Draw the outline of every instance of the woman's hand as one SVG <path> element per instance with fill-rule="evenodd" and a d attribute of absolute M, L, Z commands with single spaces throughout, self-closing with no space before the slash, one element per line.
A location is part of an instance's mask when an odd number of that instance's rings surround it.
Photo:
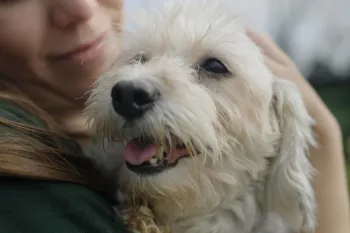
<path fill-rule="evenodd" d="M 263 53 L 266 65 L 267 65 L 275 76 L 286 79 L 293 82 L 297 86 L 301 93 L 309 113 L 316 122 L 315 130 L 319 137 L 326 137 L 331 132 L 337 134 L 341 133 L 338 123 L 333 115 L 325 105 L 321 99 L 305 78 L 301 74 L 293 62 L 275 43 L 268 35 L 263 34 L 259 34 L 248 27 L 247 32 L 248 36 L 256 43 Z"/>
<path fill-rule="evenodd" d="M 318 172 L 314 181 L 314 185 L 318 209 L 318 226 L 315 233 L 350 233 L 350 227 L 349 198 L 347 186 L 341 131 L 337 120 L 305 78 L 301 74 L 293 62 L 272 40 L 269 36 L 255 32 L 251 29 L 247 28 L 247 34 L 257 45 L 263 52 L 265 63 L 270 69 L 275 76 L 287 79 L 295 84 L 301 93 L 308 112 L 315 121 L 314 132 L 319 145 L 315 148 L 311 148 L 311 162 Z"/>

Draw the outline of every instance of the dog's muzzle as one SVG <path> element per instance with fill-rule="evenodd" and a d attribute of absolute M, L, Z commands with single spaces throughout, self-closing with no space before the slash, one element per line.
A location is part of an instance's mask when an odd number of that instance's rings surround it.
<path fill-rule="evenodd" d="M 146 175 L 159 173 L 169 168 L 176 166 L 180 159 L 187 157 L 191 154 L 181 140 L 174 136 L 171 139 L 172 142 L 168 141 L 160 143 L 155 141 L 152 137 L 142 136 L 144 137 L 135 138 L 127 142 L 124 151 L 124 157 L 128 168 L 135 173 Z M 128 123 L 132 123 L 139 120 L 148 112 L 152 109 L 161 96 L 159 89 L 149 81 L 145 79 L 137 79 L 139 80 L 121 81 L 115 84 L 111 91 L 112 103 L 115 112 L 123 118 Z"/>

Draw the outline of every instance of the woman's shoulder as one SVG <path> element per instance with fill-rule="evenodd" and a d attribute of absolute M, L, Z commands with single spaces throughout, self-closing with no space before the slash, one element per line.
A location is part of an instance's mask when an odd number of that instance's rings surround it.
<path fill-rule="evenodd" d="M 37 232 L 46 233 L 59 233 L 63 232 L 78 233 L 86 232 L 103 233 L 109 232 L 112 233 L 121 233 L 126 231 L 121 221 L 115 215 L 113 210 L 108 202 L 99 195 L 84 187 L 65 182 L 41 181 L 33 181 L 24 179 L 12 178 L 1 178 L 0 187 L 2 200 L 0 206 L 0 232 L 37 233 Z"/>
<path fill-rule="evenodd" d="M 126 232 L 122 224 L 117 218 L 114 213 L 111 202 L 103 197 L 102 193 L 88 188 L 83 185 L 73 181 L 69 181 L 72 177 L 79 178 L 88 169 L 84 177 L 98 175 L 83 158 L 74 155 L 65 157 L 69 153 L 80 149 L 76 141 L 68 141 L 45 136 L 36 132 L 31 127 L 45 130 L 46 126 L 40 117 L 19 104 L 10 101 L 0 100 L 0 194 L 1 198 L 0 207 L 0 232 L 36 233 L 40 232 L 45 233 L 65 232 L 76 233 L 88 232 L 103 233 L 108 232 L 113 233 Z M 56 179 L 58 173 L 62 179 Z M 102 185 L 104 180 L 98 180 Z M 41 144 L 40 148 L 34 146 Z M 63 153 L 61 157 L 58 153 Z"/>

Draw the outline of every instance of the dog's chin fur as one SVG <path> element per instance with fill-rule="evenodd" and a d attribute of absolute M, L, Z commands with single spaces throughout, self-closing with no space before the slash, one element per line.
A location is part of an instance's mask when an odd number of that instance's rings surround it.
<path fill-rule="evenodd" d="M 214 1 L 203 1 L 199 4 L 193 4 L 189 2 L 179 4 L 166 4 L 159 10 L 151 14 L 139 11 L 132 30 L 125 33 L 125 46 L 119 60 L 107 75 L 98 80 L 90 96 L 86 110 L 96 134 L 102 138 L 114 141 L 121 139 L 129 139 L 142 135 L 151 136 L 160 143 L 174 135 L 191 148 L 197 148 L 201 152 L 180 160 L 176 166 L 155 175 L 141 176 L 129 170 L 125 165 L 121 168 L 119 179 L 121 189 L 130 199 L 137 198 L 147 199 L 151 204 L 159 222 L 171 225 L 173 232 L 186 232 L 197 233 L 216 232 L 220 233 L 233 232 L 245 233 L 284 232 L 288 229 L 303 232 L 313 232 L 315 225 L 315 207 L 313 191 L 311 186 L 312 168 L 307 157 L 307 149 L 313 142 L 311 127 L 312 121 L 308 115 L 298 92 L 294 86 L 288 82 L 274 77 L 265 66 L 259 51 L 246 35 L 243 26 Z M 161 97 L 146 115 L 130 124 L 114 111 L 111 101 L 111 89 L 117 82 L 136 79 L 160 90 Z M 223 75 L 208 72 L 197 66 L 209 57 L 215 57 L 224 63 L 230 73 Z M 137 60 L 140 54 L 145 54 L 146 61 Z"/>

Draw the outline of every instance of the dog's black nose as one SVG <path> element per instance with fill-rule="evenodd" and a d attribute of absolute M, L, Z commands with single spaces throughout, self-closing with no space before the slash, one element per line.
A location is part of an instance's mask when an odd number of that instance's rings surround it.
<path fill-rule="evenodd" d="M 159 90 L 151 84 L 146 81 L 141 80 L 139 81 L 121 81 L 116 84 L 112 89 L 111 93 L 112 101 L 113 106 L 116 112 L 127 120 L 132 120 L 142 116 L 150 109 L 151 109 L 157 99 L 159 98 L 160 94 Z"/>

